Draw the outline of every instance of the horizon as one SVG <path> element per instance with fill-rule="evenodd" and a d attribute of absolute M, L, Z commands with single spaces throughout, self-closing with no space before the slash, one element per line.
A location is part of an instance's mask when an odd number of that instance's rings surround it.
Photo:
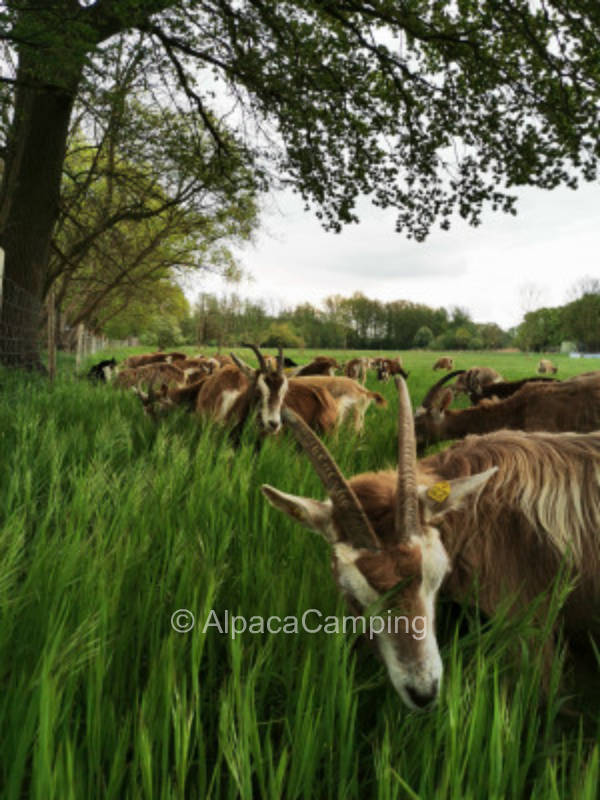
<path fill-rule="evenodd" d="M 424 243 L 415 242 L 394 231 L 395 211 L 376 209 L 364 198 L 357 207 L 361 222 L 336 234 L 324 231 L 313 212 L 305 211 L 298 197 L 287 191 L 268 194 L 254 243 L 233 249 L 246 276 L 238 283 L 229 283 L 213 275 L 196 275 L 186 278 L 186 294 L 192 305 L 202 291 L 220 295 L 234 292 L 244 299 L 262 300 L 273 315 L 306 302 L 320 309 L 326 297 L 337 294 L 347 298 L 358 292 L 375 301 L 390 302 L 401 300 L 449 310 L 456 306 L 466 310 L 476 324 L 497 323 L 504 331 L 516 327 L 529 311 L 566 304 L 573 286 L 583 278 L 600 277 L 597 261 L 600 243 L 596 209 L 600 206 L 600 186 L 597 181 L 574 190 L 563 188 L 547 191 L 529 188 L 520 190 L 516 216 L 484 210 L 481 225 L 475 228 L 456 218 L 448 232 L 435 229 Z"/>

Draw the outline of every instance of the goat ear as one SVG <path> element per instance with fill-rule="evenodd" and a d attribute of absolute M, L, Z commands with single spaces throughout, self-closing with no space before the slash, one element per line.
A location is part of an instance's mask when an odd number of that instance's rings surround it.
<path fill-rule="evenodd" d="M 277 509 L 283 512 L 305 527 L 319 534 L 333 545 L 337 540 L 331 524 L 332 516 L 332 507 L 330 503 L 318 501 L 308 498 L 293 495 L 282 492 L 269 485 L 261 485 L 261 491 L 270 503 Z"/>
<path fill-rule="evenodd" d="M 252 368 L 241 359 L 232 352 L 231 357 L 235 364 L 246 377 L 250 379 L 254 377 L 255 370 Z"/>
<path fill-rule="evenodd" d="M 461 507 L 466 500 L 479 492 L 493 475 L 498 471 L 498 467 L 492 467 L 486 471 L 462 478 L 439 482 L 430 487 L 419 487 L 419 498 L 424 506 L 427 518 L 442 516 L 447 512 Z"/>

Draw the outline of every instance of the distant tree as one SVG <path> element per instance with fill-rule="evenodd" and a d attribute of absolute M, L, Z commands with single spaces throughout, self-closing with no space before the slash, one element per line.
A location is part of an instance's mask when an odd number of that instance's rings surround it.
<path fill-rule="evenodd" d="M 291 327 L 288 323 L 279 323 L 273 322 L 269 327 L 267 334 L 261 344 L 266 347 L 274 347 L 303 348 L 305 345 L 304 341 Z"/>
<path fill-rule="evenodd" d="M 428 348 L 431 344 L 434 338 L 434 334 L 430 328 L 426 326 L 420 327 L 415 335 L 413 342 L 416 348 Z"/>

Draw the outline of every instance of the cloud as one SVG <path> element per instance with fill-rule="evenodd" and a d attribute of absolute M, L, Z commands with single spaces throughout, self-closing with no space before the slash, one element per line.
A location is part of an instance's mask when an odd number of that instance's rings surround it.
<path fill-rule="evenodd" d="M 565 303 L 569 287 L 583 275 L 600 275 L 598 260 L 600 245 L 597 214 L 600 198 L 600 186 L 594 183 L 574 192 L 565 188 L 547 192 L 528 188 L 521 192 L 517 217 L 487 212 L 480 227 L 474 229 L 457 219 L 449 232 L 435 230 L 425 243 L 416 243 L 395 232 L 395 212 L 377 209 L 364 200 L 359 207 L 361 222 L 337 234 L 324 231 L 313 214 L 304 212 L 301 201 L 289 191 L 273 196 L 255 245 L 240 250 L 238 258 L 255 279 L 235 289 L 242 294 L 271 301 L 275 305 L 289 306 L 306 301 L 316 304 L 332 293 L 349 295 L 357 291 L 384 301 L 406 299 L 436 307 L 457 305 L 468 308 L 476 321 L 494 321 L 505 327 L 517 324 L 523 314 L 521 286 L 526 282 L 537 284 L 544 290 L 540 301 L 545 305 Z M 208 291 L 227 291 L 227 287 L 213 280 L 194 285 Z"/>

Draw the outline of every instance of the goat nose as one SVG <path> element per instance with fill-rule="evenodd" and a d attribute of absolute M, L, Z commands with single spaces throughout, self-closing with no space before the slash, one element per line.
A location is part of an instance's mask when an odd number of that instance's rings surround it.
<path fill-rule="evenodd" d="M 274 420 L 270 420 L 268 423 L 268 428 L 272 431 L 277 431 L 279 428 L 279 424 L 278 422 Z"/>
<path fill-rule="evenodd" d="M 439 683 L 436 679 L 432 684 L 428 691 L 423 692 L 410 686 L 406 686 L 407 693 L 412 703 L 419 708 L 425 708 L 433 704 L 433 702 L 437 699 L 438 693 Z"/>

